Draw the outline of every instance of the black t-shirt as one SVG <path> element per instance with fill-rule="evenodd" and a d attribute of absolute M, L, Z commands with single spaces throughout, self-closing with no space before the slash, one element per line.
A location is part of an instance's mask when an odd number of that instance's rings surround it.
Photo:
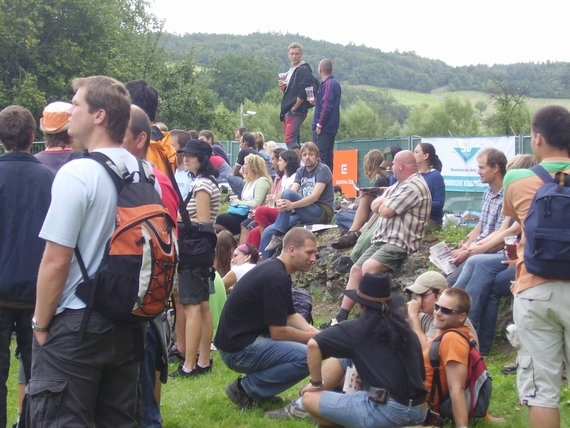
<path fill-rule="evenodd" d="M 244 275 L 237 283 L 228 298 L 221 315 L 214 343 L 218 349 L 228 352 L 237 352 L 254 342 L 259 335 L 269 335 L 269 326 L 287 326 L 287 316 L 295 313 L 291 290 L 292 282 L 281 260 L 277 258 L 272 258 L 262 262 Z"/>
<path fill-rule="evenodd" d="M 342 322 L 317 334 L 313 339 L 318 343 L 323 359 L 331 357 L 352 359 L 363 384 L 365 392 L 371 387 L 387 389 L 394 396 L 400 399 L 414 399 L 425 395 L 427 391 L 424 386 L 425 370 L 421 346 L 418 338 L 414 333 L 410 332 L 411 347 L 403 360 L 387 343 L 374 340 L 366 330 L 363 319 L 365 315 L 356 319 Z"/>
<path fill-rule="evenodd" d="M 392 184 L 391 179 L 393 175 L 394 174 L 390 171 L 389 171 L 384 174 L 378 176 L 374 184 L 374 187 L 388 187 Z"/>
<path fill-rule="evenodd" d="M 242 149 L 238 154 L 237 160 L 236 161 L 236 165 L 243 166 L 245 157 L 250 154 L 258 154 L 258 153 L 254 148 L 248 147 L 249 148 Z"/>

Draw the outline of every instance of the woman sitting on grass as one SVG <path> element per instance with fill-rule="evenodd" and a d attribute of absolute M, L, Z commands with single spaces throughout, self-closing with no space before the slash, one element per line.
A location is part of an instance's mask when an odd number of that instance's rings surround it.
<path fill-rule="evenodd" d="M 233 255 L 231 265 L 232 263 L 231 269 L 223 278 L 224 285 L 228 293 L 231 292 L 234 286 L 239 280 L 244 275 L 252 269 L 253 269 L 259 260 L 259 253 L 256 247 L 250 244 L 242 244 L 235 249 Z"/>

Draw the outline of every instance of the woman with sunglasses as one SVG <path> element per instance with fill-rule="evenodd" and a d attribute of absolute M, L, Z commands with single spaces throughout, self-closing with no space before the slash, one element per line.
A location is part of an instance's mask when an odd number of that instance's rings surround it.
<path fill-rule="evenodd" d="M 223 277 L 223 283 L 228 293 L 232 291 L 233 287 L 239 280 L 244 275 L 252 269 L 253 269 L 259 260 L 259 253 L 256 247 L 250 244 L 241 244 L 234 251 L 231 264 L 232 264 L 230 271 Z"/>

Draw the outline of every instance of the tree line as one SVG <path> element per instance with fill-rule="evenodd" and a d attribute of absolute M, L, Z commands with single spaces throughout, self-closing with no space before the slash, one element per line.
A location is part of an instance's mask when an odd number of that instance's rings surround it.
<path fill-rule="evenodd" d="M 27 0 L 19 2 L 0 0 L 0 108 L 13 104 L 24 105 L 39 119 L 44 105 L 55 100 L 70 100 L 73 96 L 69 82 L 75 77 L 100 74 L 112 76 L 124 82 L 138 78 L 145 78 L 160 91 L 161 99 L 158 119 L 172 128 L 189 129 L 211 129 L 219 140 L 231 139 L 240 122 L 239 105 L 258 114 L 242 118 L 247 127 L 264 132 L 267 140 L 281 141 L 283 137 L 279 114 L 281 94 L 277 87 L 277 73 L 289 68 L 286 46 L 295 39 L 304 45 L 306 60 L 316 69 L 319 60 L 326 56 L 333 61 L 335 77 L 343 84 L 341 126 L 337 139 L 371 138 L 415 134 L 424 136 L 523 133 L 530 116 L 523 97 L 531 92 L 519 88 L 517 82 L 537 82 L 549 69 L 552 76 L 570 65 L 565 63 L 524 65 L 527 72 L 516 73 L 519 80 L 511 80 L 510 74 L 485 66 L 451 68 L 442 62 L 421 58 L 412 52 L 390 53 L 355 45 L 343 46 L 292 35 L 254 33 L 248 36 L 207 35 L 201 34 L 179 36 L 163 33 L 161 22 L 149 12 L 147 0 Z M 475 108 L 448 95 L 439 106 L 410 108 L 397 102 L 388 88 L 427 91 L 444 86 L 460 89 L 477 89 L 467 84 L 485 86 L 495 107 L 493 116 L 483 115 L 485 105 Z M 547 81 L 562 95 L 566 94 L 570 73 L 566 73 L 566 80 L 553 78 Z M 311 139 L 309 127 L 304 126 L 302 138 L 306 141 Z M 484 68 L 495 70 L 482 77 Z"/>

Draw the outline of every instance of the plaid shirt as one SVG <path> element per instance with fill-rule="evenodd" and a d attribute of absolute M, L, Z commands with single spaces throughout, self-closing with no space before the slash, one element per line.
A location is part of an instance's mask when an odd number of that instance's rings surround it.
<path fill-rule="evenodd" d="M 483 193 L 481 217 L 480 220 L 481 227 L 480 234 L 477 238 L 476 241 L 483 239 L 496 230 L 499 229 L 504 219 L 504 215 L 502 214 L 503 198 L 504 193 L 503 188 L 496 194 L 494 194 L 490 187 Z"/>
<path fill-rule="evenodd" d="M 371 240 L 372 244 L 386 243 L 395 245 L 406 250 L 408 255 L 418 250 L 426 232 L 432 204 L 431 192 L 421 173 L 414 173 L 404 182 L 397 182 L 385 191 L 383 205 L 397 214 L 389 218 L 380 216 L 376 230 Z"/>

